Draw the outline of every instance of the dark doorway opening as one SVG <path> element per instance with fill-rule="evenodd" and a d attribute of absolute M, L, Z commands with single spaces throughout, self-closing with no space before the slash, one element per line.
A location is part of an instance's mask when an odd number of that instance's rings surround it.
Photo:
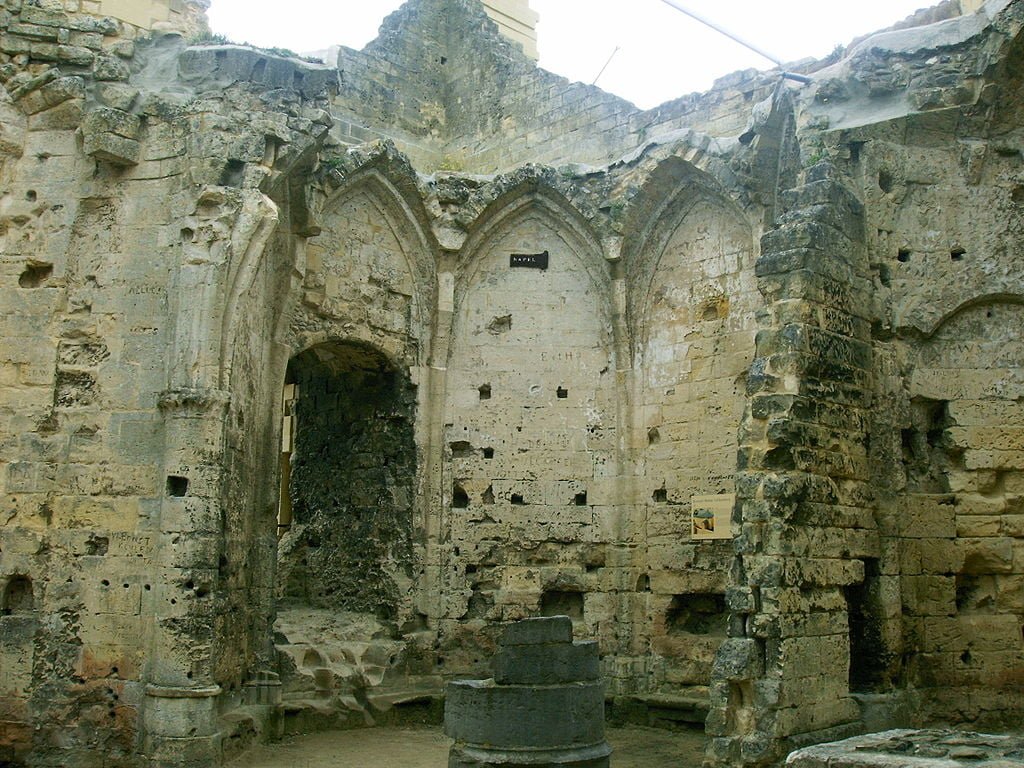
<path fill-rule="evenodd" d="M 371 613 L 383 620 L 395 619 L 401 598 L 399 584 L 411 577 L 413 504 L 416 467 L 414 432 L 415 391 L 407 376 L 378 351 L 363 344 L 345 343 L 320 344 L 292 358 L 286 376 L 282 456 L 282 497 L 280 523 L 283 533 L 279 548 L 280 590 L 284 602 L 319 608 Z"/>

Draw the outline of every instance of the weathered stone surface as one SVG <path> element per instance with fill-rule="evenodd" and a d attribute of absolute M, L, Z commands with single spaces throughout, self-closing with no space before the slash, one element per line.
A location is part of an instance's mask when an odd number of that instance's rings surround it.
<path fill-rule="evenodd" d="M 612 707 L 638 720 L 706 721 L 711 763 L 754 766 L 776 763 L 794 746 L 841 737 L 888 717 L 998 729 L 1020 724 L 1024 597 L 1024 397 L 1021 120 L 1022 2 L 954 3 L 806 68 L 807 87 L 749 70 L 646 113 L 600 90 L 542 72 L 499 32 L 477 0 L 413 0 L 386 20 L 378 40 L 325 66 L 238 45 L 187 45 L 183 30 L 201 30 L 204 0 L 6 2 L 0 39 L 0 613 L 0 762 L 46 765 L 215 765 L 250 723 L 269 732 L 439 717 L 440 680 L 484 675 L 496 650 L 496 683 L 465 694 L 487 698 L 504 683 L 522 690 L 578 684 L 595 712 L 603 705 L 593 683 L 602 672 Z M 508 621 L 558 615 L 527 643 L 497 644 Z M 717 517 L 692 519 L 694 497 L 711 497 Z M 466 764 L 509 759 L 462 749 Z M 606 758 L 581 746 L 578 764 Z"/>
<path fill-rule="evenodd" d="M 446 687 L 445 732 L 454 739 L 449 762 L 451 766 L 478 766 L 554 764 L 573 766 L 607 766 L 610 749 L 604 739 L 604 686 L 597 673 L 598 649 L 596 643 L 572 643 L 572 625 L 567 616 L 527 619 L 509 625 L 503 632 L 500 651 L 493 660 L 495 674 L 493 679 L 452 681 Z"/>
<path fill-rule="evenodd" d="M 800 768 L 814 768 L 841 763 L 853 767 L 920 766 L 924 768 L 957 768 L 961 766 L 982 764 L 994 768 L 1008 768 L 1024 764 L 1024 740 L 1019 737 L 948 730 L 891 730 L 799 750 L 789 755 L 785 765 Z"/>

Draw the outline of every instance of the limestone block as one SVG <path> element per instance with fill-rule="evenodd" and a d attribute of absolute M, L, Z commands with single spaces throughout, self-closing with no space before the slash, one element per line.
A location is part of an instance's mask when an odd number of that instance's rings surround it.
<path fill-rule="evenodd" d="M 57 27 L 86 32 L 94 32 L 104 35 L 115 35 L 118 31 L 118 24 L 114 19 L 107 17 L 95 17 L 80 15 L 70 15 L 47 8 L 31 6 L 26 4 L 22 9 L 21 20 L 26 23 Z"/>
<path fill-rule="evenodd" d="M 223 751 L 221 734 L 217 733 L 209 736 L 175 737 L 147 734 L 142 749 L 149 761 L 150 768 L 207 768 L 220 762 Z M 217 719 L 211 715 L 211 720 Z"/>
<path fill-rule="evenodd" d="M 12 23 L 7 28 L 10 33 L 19 37 L 25 37 L 34 40 L 57 41 L 60 32 L 59 28 L 52 26 L 48 26 L 26 23 Z"/>
<path fill-rule="evenodd" d="M 898 518 L 898 524 L 901 535 L 908 538 L 952 538 L 956 536 L 955 506 L 951 497 L 940 496 L 911 495 L 902 500 Z"/>
<path fill-rule="evenodd" d="M 91 156 L 98 160 L 121 166 L 132 166 L 138 162 L 140 153 L 140 145 L 138 141 L 120 136 L 113 133 L 91 133 L 84 136 L 83 148 L 87 155 Z"/>
<path fill-rule="evenodd" d="M 66 101 L 76 99 L 83 99 L 85 95 L 85 86 L 83 78 L 71 76 L 54 78 L 52 70 L 19 88 L 12 94 L 21 109 L 28 115 L 33 115 L 44 110 L 50 109 Z"/>
<path fill-rule="evenodd" d="M 799 707 L 780 709 L 776 715 L 775 726 L 780 733 L 803 733 L 813 731 L 820 731 L 833 726 L 849 723 L 856 724 L 859 719 L 860 711 L 855 700 L 849 697 L 821 703 L 813 708 Z"/>
<path fill-rule="evenodd" d="M 827 677 L 846 677 L 836 673 L 841 670 L 846 671 L 849 658 L 849 639 L 847 635 L 830 635 L 787 638 L 766 641 L 766 664 L 774 669 L 781 669 L 784 680 L 823 675 Z"/>
<path fill-rule="evenodd" d="M 83 134 L 109 133 L 126 138 L 136 140 L 140 138 L 141 122 L 139 117 L 128 112 L 108 107 L 98 107 L 87 114 L 82 124 Z"/>
<path fill-rule="evenodd" d="M 151 686 L 147 689 L 147 700 L 145 710 L 146 733 L 156 736 L 165 736 L 171 738 L 180 738 L 192 735 L 197 736 L 209 736 L 215 734 L 217 725 L 215 693 L 219 693 L 218 688 L 166 688 Z"/>
<path fill-rule="evenodd" d="M 764 659 L 757 642 L 751 638 L 729 638 L 722 643 L 717 652 L 713 664 L 713 678 L 720 680 L 736 681 L 753 679 L 763 676 L 764 670 Z"/>
<path fill-rule="evenodd" d="M 1024 450 L 993 450 L 967 450 L 964 454 L 964 464 L 967 469 L 1019 469 L 1024 468 Z M 1017 440 L 1020 436 L 1014 435 L 1006 440 Z"/>
<path fill-rule="evenodd" d="M 535 645 L 553 643 L 571 643 L 573 630 L 571 619 L 564 617 L 558 617 L 531 619 L 511 624 L 504 629 L 501 638 L 501 646 Z"/>
<path fill-rule="evenodd" d="M 38 618 L 30 615 L 8 615 L 0 617 L 0 637 L 3 641 L 0 645 L 0 690 L 4 697 L 20 697 L 30 693 L 32 686 L 33 639 L 38 627 Z"/>
<path fill-rule="evenodd" d="M 964 550 L 959 541 L 952 539 L 942 539 L 922 538 L 917 541 L 917 547 L 920 554 L 920 565 L 923 573 L 946 574 L 959 572 L 962 568 L 964 561 Z"/>
<path fill-rule="evenodd" d="M 93 76 L 98 81 L 126 81 L 129 79 L 131 72 L 128 65 L 114 56 L 97 56 L 93 68 Z"/>
<path fill-rule="evenodd" d="M 965 426 L 1010 427 L 1017 428 L 1024 427 L 1024 405 L 1018 402 L 1005 400 L 954 400 L 948 404 L 949 417 L 958 425 Z"/>
<path fill-rule="evenodd" d="M 95 54 L 90 48 L 74 45 L 57 45 L 54 57 L 58 62 L 69 64 L 76 66 L 91 66 L 95 59 Z M 33 46 L 32 54 L 41 58 L 47 58 L 50 56 L 39 56 L 36 50 L 36 46 Z"/>
<path fill-rule="evenodd" d="M 960 572 L 967 574 L 1012 573 L 1014 569 L 1012 540 L 1006 538 L 998 539 L 972 539 L 962 539 L 957 542 L 962 552 L 963 562 Z"/>
<path fill-rule="evenodd" d="M 1019 514 L 1013 515 L 1005 515 L 1001 517 L 1001 534 L 1018 539 L 1024 538 L 1024 515 Z"/>
<path fill-rule="evenodd" d="M 918 615 L 952 615 L 955 611 L 955 580 L 949 576 L 923 576 L 903 576 L 901 579 L 904 604 L 908 612 Z"/>
<path fill-rule="evenodd" d="M 1012 614 L 973 615 L 958 617 L 960 622 L 960 628 L 965 639 L 969 640 L 971 648 L 983 651 L 1014 651 L 1019 649 L 1020 626 L 1017 617 Z"/>
<path fill-rule="evenodd" d="M 851 768 L 886 768 L 906 763 L 910 759 L 924 768 L 954 768 L 974 763 L 980 763 L 1000 768 L 1006 768 L 1019 762 L 1018 754 L 1022 748 L 1021 737 L 935 729 L 918 731 L 908 730 L 891 730 L 847 739 L 843 741 L 803 748 L 791 754 L 785 762 L 791 768 L 823 768 L 828 765 L 842 764 Z"/>

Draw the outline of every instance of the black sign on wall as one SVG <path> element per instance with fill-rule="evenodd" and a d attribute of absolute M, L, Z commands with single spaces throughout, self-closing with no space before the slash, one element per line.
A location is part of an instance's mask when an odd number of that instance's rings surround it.
<path fill-rule="evenodd" d="M 545 251 L 537 254 L 510 254 L 510 268 L 529 268 L 545 270 L 549 267 L 549 252 Z"/>

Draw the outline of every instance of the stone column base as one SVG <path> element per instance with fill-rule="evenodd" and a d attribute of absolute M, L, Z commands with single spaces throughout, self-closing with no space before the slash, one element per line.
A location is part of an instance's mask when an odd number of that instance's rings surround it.
<path fill-rule="evenodd" d="M 586 747 L 577 747 L 560 749 L 528 750 L 490 749 L 477 746 L 455 744 L 449 752 L 449 768 L 510 768 L 510 766 L 557 766 L 561 768 L 608 768 L 611 748 L 604 740 L 598 744 Z"/>

